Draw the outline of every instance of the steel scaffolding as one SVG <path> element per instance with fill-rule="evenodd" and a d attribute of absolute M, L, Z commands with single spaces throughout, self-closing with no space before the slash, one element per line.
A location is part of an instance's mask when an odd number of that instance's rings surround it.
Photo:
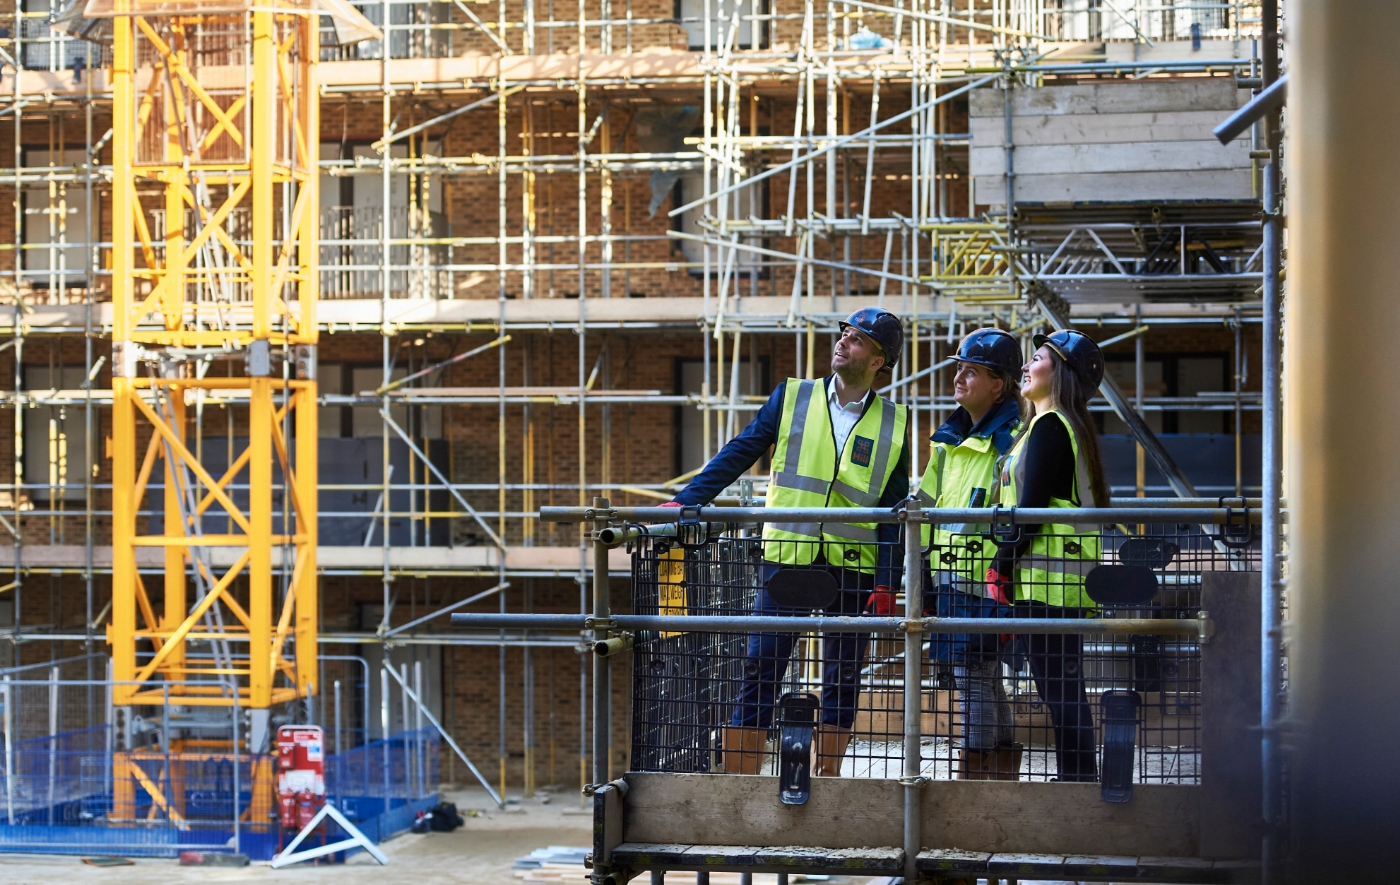
<path fill-rule="evenodd" d="M 954 407 L 946 367 L 960 332 L 994 324 L 1027 340 L 1050 324 L 1040 305 L 1072 301 L 1072 321 L 1099 325 L 1120 341 L 1151 328 L 1225 328 L 1233 334 L 1234 389 L 1213 397 L 1149 396 L 1137 385 L 1133 412 L 1202 410 L 1234 415 L 1237 466 L 1244 412 L 1277 413 L 1277 391 L 1246 391 L 1244 329 L 1273 328 L 1255 293 L 1275 265 L 1258 219 L 1186 218 L 1135 261 L 1132 223 L 1100 219 L 1017 220 L 1014 197 L 1000 208 L 974 201 L 968 156 L 971 138 L 952 110 L 975 89 L 1030 89 L 1075 78 L 1258 77 L 1259 2 L 1074 4 L 1032 0 L 685 2 L 658 12 L 633 1 L 498 3 L 494 19 L 480 3 L 385 0 L 355 5 L 384 35 L 354 43 L 328 26 L 298 36 L 319 62 L 320 120 L 304 123 L 304 138 L 343 143 L 353 117 L 374 133 L 365 151 L 316 159 L 321 181 L 363 184 L 375 201 L 314 200 L 299 215 L 293 190 L 263 216 L 230 204 L 220 238 L 226 253 L 289 253 L 294 228 L 319 258 L 319 285 L 304 273 L 296 290 L 320 315 L 285 311 L 303 346 L 325 333 L 380 337 L 377 389 L 319 394 L 313 379 L 286 382 L 307 405 L 374 408 L 380 417 L 381 470 L 361 483 L 322 483 L 297 471 L 302 518 L 316 514 L 316 491 L 366 493 L 365 511 L 320 510 L 319 518 L 377 522 L 373 558 L 335 562 L 266 551 L 267 582 L 294 583 L 313 599 L 318 575 L 379 577 L 384 608 L 378 628 L 321 631 L 320 644 L 491 644 L 500 647 L 500 781 L 505 782 L 506 650 L 560 644 L 520 632 L 484 639 L 433 632 L 432 617 L 468 603 L 446 601 L 414 627 L 391 626 L 395 581 L 417 573 L 487 580 L 464 599 L 524 605 L 533 579 L 574 579 L 584 611 L 594 568 L 584 532 L 551 534 L 538 522 L 539 507 L 608 495 L 634 503 L 669 498 L 689 477 L 643 483 L 619 467 L 620 411 L 645 402 L 697 410 L 703 461 L 739 432 L 764 397 L 740 380 L 759 339 L 784 343 L 797 376 L 820 375 L 823 342 L 853 305 L 884 304 L 910 319 L 906 351 L 884 392 L 911 408 L 913 436 L 926 435 Z M 101 554 L 113 526 L 162 515 L 167 527 L 187 517 L 177 478 L 143 484 L 166 495 L 159 514 L 140 505 L 137 435 L 123 431 L 111 441 L 122 473 L 103 483 L 97 473 L 103 416 L 184 408 L 135 383 L 100 390 L 104 366 L 119 368 L 101 340 L 139 340 L 112 282 L 142 236 L 111 225 L 119 193 L 153 208 L 145 222 L 153 256 L 181 232 L 186 212 L 170 180 L 130 182 L 128 163 L 104 156 L 120 123 L 100 124 L 120 104 L 119 46 L 72 37 L 92 24 L 81 3 L 60 14 L 17 12 L 5 48 L 16 70 L 9 102 L 15 156 L 0 176 L 16 193 L 8 293 L 15 385 L 0 401 L 13 409 L 13 468 L 3 527 L 13 539 L 11 640 L 79 641 L 97 651 L 105 619 L 97 576 L 132 582 L 161 573 L 168 586 L 217 581 L 236 561 L 166 567 Z M 666 330 L 701 336 L 699 393 L 614 389 L 604 331 L 651 336 Z M 495 475 L 457 475 L 433 462 L 414 408 L 495 405 Z M 193 454 L 233 437 L 235 425 L 260 407 L 268 433 L 253 433 L 262 465 L 273 464 L 273 394 L 215 378 L 194 399 L 177 440 Z M 77 574 L 85 584 L 83 632 L 24 626 L 25 582 Z M 455 361 L 481 371 L 480 387 L 445 388 L 437 361 L 422 357 L 400 376 L 399 341 L 431 333 L 472 341 Z M 481 556 L 402 558 L 389 529 L 406 518 L 415 548 L 434 519 L 472 524 Z M 83 410 L 81 444 L 53 422 L 45 481 L 25 473 L 27 409 Z M 548 336 L 574 336 L 574 383 L 508 377 L 508 356 L 529 363 Z M 81 373 L 34 388 L 25 381 L 26 356 L 83 335 Z M 574 482 L 559 481 L 553 446 L 540 464 L 536 444 L 558 418 L 578 434 Z M 486 192 L 477 206 L 481 230 L 464 236 L 433 194 L 450 187 Z M 290 490 L 276 473 L 242 483 L 199 480 L 238 499 Z M 555 540 L 572 552 L 552 562 L 513 563 L 516 552 Z M 490 149 L 451 154 L 446 135 L 469 125 Z M 1220 267 L 1186 268 L 1188 258 L 1225 239 Z M 1186 58 L 1153 56 L 1158 44 L 1194 40 L 1201 48 Z M 230 274 L 200 263 L 200 286 L 233 282 Z M 76 562 L 58 555 L 81 522 L 82 550 Z M 392 475 L 390 444 L 407 448 L 406 474 Z M 306 407 L 295 437 L 315 436 L 315 409 Z M 644 280 L 673 298 L 629 298 Z M 315 622 L 306 623 L 296 653 L 311 655 Z M 1149 276 L 1159 298 L 1124 297 Z M 506 409 L 524 407 L 517 440 Z M 585 442 L 602 431 L 596 469 Z M 647 192 L 657 201 L 659 223 L 643 212 Z M 649 113 L 656 135 L 644 138 L 636 125 Z M 1177 261 L 1170 274 L 1152 274 L 1157 259 Z M 318 175 L 304 174 L 297 187 L 314 194 Z M 446 509 L 430 507 L 429 492 L 447 493 Z M 299 659 L 302 684 L 315 668 Z M 254 350 L 240 338 L 228 353 Z"/>

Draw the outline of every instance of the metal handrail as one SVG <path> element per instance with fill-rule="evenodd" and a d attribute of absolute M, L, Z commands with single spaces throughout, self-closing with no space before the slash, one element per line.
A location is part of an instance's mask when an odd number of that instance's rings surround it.
<path fill-rule="evenodd" d="M 731 616 L 613 615 L 608 628 L 627 631 L 746 633 L 751 632 L 780 633 L 789 632 L 819 634 L 854 633 L 1004 634 L 1008 633 L 1174 635 L 1209 637 L 1209 619 L 1087 618 L 956 618 L 932 617 L 916 618 L 861 616 L 857 617 L 737 615 Z M 519 629 L 573 631 L 593 629 L 599 625 L 597 619 L 585 614 L 515 613 L 456 613 L 451 616 L 452 627 L 482 630 Z"/>
<path fill-rule="evenodd" d="M 609 522 L 675 524 L 680 522 L 749 523 L 810 521 L 832 523 L 900 523 L 908 521 L 930 524 L 974 523 L 1008 525 L 1070 523 L 1101 524 L 1162 522 L 1168 512 L 1172 522 L 1217 525 L 1262 523 L 1262 511 L 1246 502 L 1241 506 L 1169 506 L 1161 500 L 1154 505 L 1101 508 L 1023 508 L 1007 507 L 915 510 L 907 512 L 904 508 L 777 508 L 755 507 L 541 507 L 540 518 L 544 522 L 577 523 L 604 520 Z"/>

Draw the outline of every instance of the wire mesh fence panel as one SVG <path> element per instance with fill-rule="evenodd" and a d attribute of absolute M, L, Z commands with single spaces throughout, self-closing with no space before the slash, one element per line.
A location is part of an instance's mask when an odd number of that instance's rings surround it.
<path fill-rule="evenodd" d="M 715 730 L 736 696 L 735 687 L 743 664 L 743 637 L 736 634 L 692 632 L 673 633 L 649 631 L 635 637 L 632 767 L 650 771 L 701 772 L 712 770 L 716 751 Z M 760 552 L 756 539 L 730 538 L 705 543 L 703 555 L 681 546 L 672 539 L 650 538 L 641 541 L 633 559 L 633 612 L 640 614 L 694 614 L 733 615 L 747 613 L 757 588 Z"/>
<path fill-rule="evenodd" d="M 634 638 L 632 767 L 642 771 L 759 773 L 776 771 L 775 724 L 786 699 L 809 694 L 820 710 L 816 741 L 822 763 L 835 766 L 845 752 L 862 714 L 858 702 L 881 673 L 867 663 L 870 634 L 820 635 L 782 632 L 725 633 L 644 631 Z M 880 571 L 887 585 L 890 565 L 901 555 L 898 540 L 865 545 L 857 560 L 845 559 L 845 547 L 822 541 L 764 539 L 747 531 L 713 526 L 695 538 L 643 537 L 633 548 L 633 613 L 679 615 L 858 615 L 870 605 Z M 897 743 L 865 741 L 862 752 L 866 769 L 899 764 L 900 750 Z"/>
<path fill-rule="evenodd" d="M 277 755 L 233 753 L 230 711 L 180 705 L 109 708 L 107 684 L 57 678 L 87 669 L 85 659 L 0 674 L 0 851 L 44 851 L 170 855 L 183 848 L 226 849 L 238 829 L 245 849 L 264 854 L 274 850 L 278 830 Z M 388 833 L 412 823 L 412 804 L 437 796 L 440 784 L 440 734 L 432 727 L 392 735 L 324 759 L 326 796 L 355 821 L 370 821 L 375 833 Z"/>
<path fill-rule="evenodd" d="M 938 779 L 1099 780 L 1106 764 L 1129 768 L 1132 782 L 1190 784 L 1200 781 L 1201 647 L 1196 632 L 1128 635 L 1091 632 L 1093 618 L 1191 620 L 1201 615 L 1203 578 L 1213 572 L 1258 572 L 1259 547 L 1249 528 L 1166 523 L 1153 525 L 965 526 L 935 528 L 922 554 L 925 617 L 1085 619 L 1085 632 L 1042 634 L 928 632 L 924 638 L 920 729 L 924 775 Z M 903 634 L 766 632 L 755 623 L 750 633 L 640 632 L 634 642 L 632 766 L 639 771 L 776 773 L 776 727 L 785 698 L 806 694 L 816 698 L 819 713 L 813 736 L 813 771 L 820 775 L 898 778 L 903 768 L 905 666 Z M 762 539 L 751 528 L 684 526 L 669 536 L 645 535 L 632 546 L 633 612 L 640 615 L 904 615 L 904 604 L 882 588 L 900 586 L 903 545 L 896 533 L 857 543 Z"/>
<path fill-rule="evenodd" d="M 324 762 L 326 794 L 351 820 L 361 820 L 384 813 L 417 799 L 437 794 L 440 784 L 440 736 L 435 728 L 429 727 L 393 735 L 386 739 L 376 740 L 342 753 L 327 756 Z"/>

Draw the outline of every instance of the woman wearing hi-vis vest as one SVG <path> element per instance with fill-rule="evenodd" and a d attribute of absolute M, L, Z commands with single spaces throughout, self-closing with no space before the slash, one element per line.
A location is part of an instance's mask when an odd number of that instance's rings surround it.
<path fill-rule="evenodd" d="M 708 503 L 773 447 L 765 506 L 788 508 L 894 508 L 908 497 L 907 410 L 874 392 L 875 380 L 898 360 L 904 340 L 898 317 L 880 308 L 863 308 L 848 317 L 832 352 L 832 376 L 812 380 L 788 379 L 776 389 L 748 427 L 725 446 L 669 505 L 690 506 Z M 775 575 L 787 569 L 823 570 L 836 580 L 838 599 L 824 610 L 830 615 L 893 614 L 895 599 L 892 577 L 899 565 L 898 526 L 890 523 L 764 523 L 761 583 L 753 612 L 760 616 L 804 613 L 778 607 L 767 590 Z M 764 741 L 796 636 L 789 633 L 751 633 L 748 642 L 739 697 L 728 726 L 722 730 L 723 768 L 728 773 L 758 774 Z M 870 635 L 844 633 L 825 636 L 821 719 L 813 740 L 814 774 L 838 776 L 856 715 L 860 673 Z"/>
<path fill-rule="evenodd" d="M 1029 406 L 1030 420 L 1004 463 L 1001 475 L 1001 505 L 1031 508 L 1108 507 L 1109 493 L 1101 460 L 1096 427 L 1086 405 L 1104 377 L 1104 360 L 1096 343 L 1078 331 L 1062 330 L 1033 337 L 1038 349 L 1023 367 L 1021 394 Z M 1085 576 L 1099 561 L 1101 548 L 1097 525 L 1055 523 L 1022 526 L 1016 538 L 999 544 L 995 564 L 987 572 L 988 591 L 1006 595 L 1014 586 L 1016 617 L 1077 618 L 1091 614 L 1098 605 L 1084 592 Z M 1059 781 L 1097 781 L 1095 730 L 1084 677 L 1082 638 L 1079 634 L 1052 635 L 1036 634 L 1023 636 L 1036 690 L 1051 715 Z"/>
<path fill-rule="evenodd" d="M 927 508 L 981 508 L 998 502 L 998 463 L 1007 454 L 1021 425 L 1020 377 L 1023 360 L 1020 342 L 1007 332 L 991 328 L 974 331 L 964 339 L 957 351 L 953 398 L 960 405 L 932 435 L 930 457 L 920 485 L 920 503 Z M 1014 722 L 1002 679 L 1000 636 L 993 634 L 930 634 L 930 659 L 951 672 L 958 697 L 962 736 L 960 776 L 966 779 L 1017 779 L 1021 765 L 1021 747 L 1015 743 Z M 1011 615 L 1010 600 L 989 597 L 985 577 L 996 551 L 985 525 L 963 524 L 922 525 L 928 570 L 925 579 L 925 611 L 941 617 L 1006 617 Z"/>

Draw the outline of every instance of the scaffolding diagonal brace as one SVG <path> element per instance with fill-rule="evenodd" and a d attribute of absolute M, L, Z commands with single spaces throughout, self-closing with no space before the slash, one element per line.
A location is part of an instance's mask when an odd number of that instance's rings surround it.
<path fill-rule="evenodd" d="M 1132 405 L 1111 377 L 1105 375 L 1100 386 L 1100 390 L 1143 448 L 1147 456 L 1164 476 L 1176 494 L 1183 498 L 1197 497 L 1194 486 L 1167 451 L 1140 414 Z M 1043 315 L 1057 328 L 1071 328 L 1068 319 L 1043 300 L 1038 299 L 1036 303 Z"/>

